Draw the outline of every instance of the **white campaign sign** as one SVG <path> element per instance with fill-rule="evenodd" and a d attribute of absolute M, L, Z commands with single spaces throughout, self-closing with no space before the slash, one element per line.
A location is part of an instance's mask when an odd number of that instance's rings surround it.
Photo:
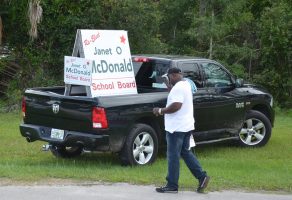
<path fill-rule="evenodd" d="M 92 69 L 92 77 L 91 94 L 93 97 L 98 96 L 122 95 L 125 94 L 137 94 L 137 91 L 134 73 L 127 33 L 126 31 L 114 30 L 80 30 L 82 41 L 82 45 L 84 53 L 85 58 L 93 60 Z"/>
<path fill-rule="evenodd" d="M 64 59 L 64 82 L 67 84 L 83 85 L 90 86 L 91 84 L 91 77 L 92 67 L 93 61 L 88 59 L 75 57 L 65 56 Z"/>

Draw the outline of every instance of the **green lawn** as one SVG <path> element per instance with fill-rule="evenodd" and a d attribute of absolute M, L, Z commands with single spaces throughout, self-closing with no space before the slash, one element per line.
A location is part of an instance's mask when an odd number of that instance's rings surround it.
<path fill-rule="evenodd" d="M 21 181 L 30 182 L 39 181 L 47 179 L 68 179 L 76 181 L 97 181 L 120 182 L 126 182 L 138 184 L 152 184 L 159 185 L 165 183 L 166 167 L 166 160 L 163 152 L 161 153 L 157 161 L 151 166 L 137 167 L 121 167 L 117 155 L 108 153 L 95 153 L 85 154 L 76 159 L 68 160 L 55 158 L 51 153 L 46 153 L 41 151 L 42 142 L 27 143 L 25 139 L 20 134 L 18 126 L 21 121 L 20 114 L 10 113 L 0 115 L 0 178 L 8 179 L 14 181 Z M 271 139 L 265 147 L 261 148 L 242 148 L 229 144 L 225 144 L 209 145 L 196 147 L 196 153 L 203 166 L 212 178 L 208 190 L 234 189 L 283 191 L 292 192 L 292 115 L 280 113 L 276 115 L 276 120 Z M 181 164 L 180 187 L 187 190 L 192 190 L 197 186 L 197 182 L 192 176 L 184 164 Z"/>

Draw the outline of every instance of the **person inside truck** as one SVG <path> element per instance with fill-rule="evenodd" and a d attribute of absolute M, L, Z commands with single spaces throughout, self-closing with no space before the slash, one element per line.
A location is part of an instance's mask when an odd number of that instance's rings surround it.
<path fill-rule="evenodd" d="M 186 78 L 182 78 L 187 81 L 188 81 L 188 82 L 191 86 L 192 93 L 195 94 L 197 91 L 197 87 L 195 83 L 190 78 L 184 77 Z M 161 78 L 162 78 L 164 83 L 168 89 L 170 91 L 172 87 L 172 86 L 169 81 L 168 75 L 166 74 L 162 75 Z"/>

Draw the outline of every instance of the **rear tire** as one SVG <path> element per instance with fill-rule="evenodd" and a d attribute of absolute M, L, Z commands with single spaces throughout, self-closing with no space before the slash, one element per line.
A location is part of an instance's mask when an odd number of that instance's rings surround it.
<path fill-rule="evenodd" d="M 53 155 L 57 157 L 66 158 L 71 158 L 79 156 L 83 152 L 83 148 L 80 146 L 66 146 L 52 145 L 51 149 L 50 149 Z"/>
<path fill-rule="evenodd" d="M 131 129 L 129 134 L 126 139 L 124 146 L 120 153 L 120 158 L 123 165 L 146 165 L 154 162 L 157 156 L 158 150 L 158 139 L 156 133 L 152 127 L 148 125 L 144 124 L 136 124 Z"/>
<path fill-rule="evenodd" d="M 245 121 L 242 128 L 239 133 L 239 144 L 242 146 L 249 147 L 253 146 L 254 147 L 264 146 L 269 140 L 271 136 L 271 134 L 272 128 L 271 123 L 267 117 L 262 113 L 258 111 L 252 110 L 251 110 L 247 112 Z"/>

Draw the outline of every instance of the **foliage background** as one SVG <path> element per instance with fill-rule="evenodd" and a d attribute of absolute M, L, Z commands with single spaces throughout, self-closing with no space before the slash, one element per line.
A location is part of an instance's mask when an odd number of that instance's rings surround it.
<path fill-rule="evenodd" d="M 76 29 L 120 29 L 128 31 L 129 38 L 132 54 L 143 53 L 153 53 L 180 54 L 211 58 L 217 60 L 223 64 L 236 75 L 248 81 L 260 84 L 267 88 L 274 96 L 278 105 L 287 108 L 292 108 L 292 68 L 291 63 L 292 33 L 292 2 L 288 0 L 168 0 L 80 0 L 76 1 L 64 0 L 0 0 L 0 15 L 3 26 L 2 30 L 3 34 L 1 47 L 8 47 L 10 56 L 0 59 L 0 91 L 1 99 L 0 106 L 11 109 L 16 108 L 20 101 L 24 89 L 29 87 L 53 85 L 63 85 L 63 55 L 71 55 L 75 39 Z M 37 25 L 38 37 L 33 39 L 29 36 L 30 24 L 28 13 L 29 3 L 38 2 L 42 9 L 42 21 Z M 8 67 L 17 69 L 9 79 L 6 72 Z"/>

